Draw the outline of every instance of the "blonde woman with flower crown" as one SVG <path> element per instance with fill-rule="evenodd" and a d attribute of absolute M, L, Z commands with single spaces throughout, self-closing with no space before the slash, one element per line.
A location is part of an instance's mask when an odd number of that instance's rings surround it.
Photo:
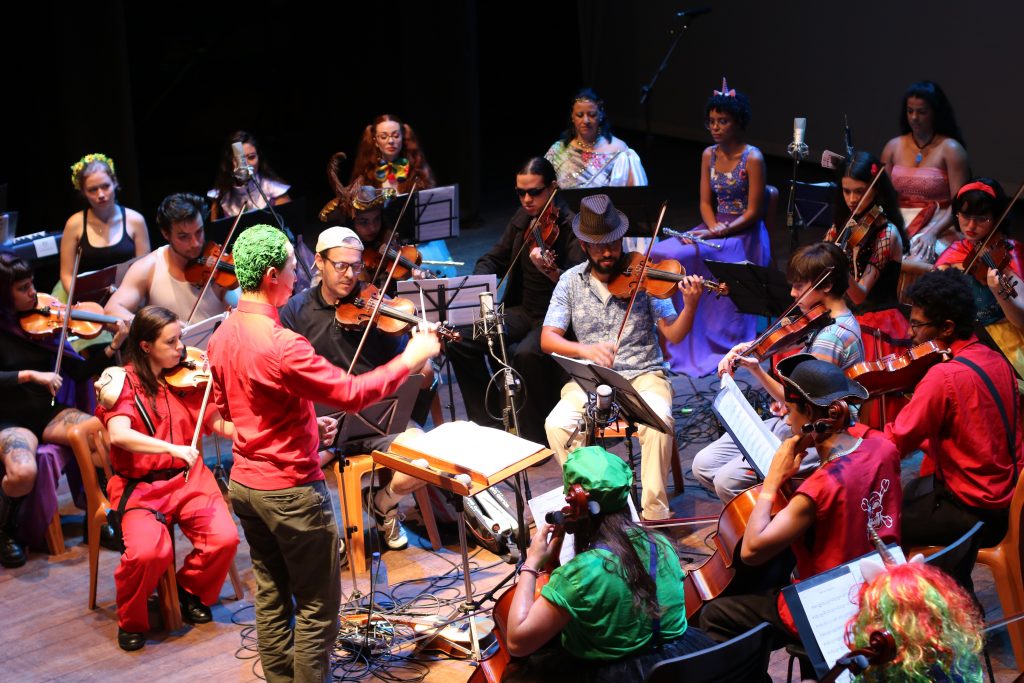
<path fill-rule="evenodd" d="M 81 244 L 82 250 L 79 274 L 90 272 L 121 263 L 149 253 L 150 247 L 148 228 L 142 214 L 117 204 L 116 195 L 118 184 L 113 160 L 104 154 L 95 153 L 86 155 L 71 166 L 71 183 L 87 202 L 86 208 L 74 214 L 66 221 L 60 246 L 60 280 L 53 293 L 64 301 L 71 282 L 76 251 Z"/>

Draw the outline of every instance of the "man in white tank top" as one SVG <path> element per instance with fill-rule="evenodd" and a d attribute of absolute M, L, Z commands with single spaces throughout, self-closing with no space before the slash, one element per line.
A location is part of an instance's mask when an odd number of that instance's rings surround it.
<path fill-rule="evenodd" d="M 186 280 L 185 267 L 201 255 L 205 242 L 203 215 L 206 207 L 203 199 L 194 194 L 178 193 L 167 196 L 158 207 L 156 222 L 168 244 L 139 259 L 129 267 L 121 284 L 108 301 L 104 313 L 130 321 L 137 310 L 148 304 L 160 305 L 174 312 L 182 320 L 188 320 L 202 286 L 194 286 Z M 222 313 L 230 307 L 226 299 L 232 291 L 211 283 L 191 320 L 193 324 Z"/>

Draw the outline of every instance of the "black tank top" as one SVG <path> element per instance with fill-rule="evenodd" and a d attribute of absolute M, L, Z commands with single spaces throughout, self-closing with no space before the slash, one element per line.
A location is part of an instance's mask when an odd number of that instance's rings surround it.
<path fill-rule="evenodd" d="M 120 240 L 115 244 L 105 247 L 94 247 L 89 243 L 87 229 L 87 220 L 88 208 L 83 210 L 82 234 L 80 240 L 82 248 L 82 255 L 79 270 L 82 273 L 90 272 L 128 261 L 135 257 L 135 244 L 128 232 L 125 207 L 120 206 L 122 226 L 122 235 Z"/>

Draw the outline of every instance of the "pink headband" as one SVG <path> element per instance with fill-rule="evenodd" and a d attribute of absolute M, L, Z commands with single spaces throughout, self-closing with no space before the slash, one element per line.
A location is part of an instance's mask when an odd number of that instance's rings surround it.
<path fill-rule="evenodd" d="M 960 188 L 957 194 L 958 199 L 965 193 L 969 191 L 976 190 L 981 191 L 993 198 L 996 198 L 996 191 L 990 186 L 981 182 L 976 181 L 967 184 Z"/>

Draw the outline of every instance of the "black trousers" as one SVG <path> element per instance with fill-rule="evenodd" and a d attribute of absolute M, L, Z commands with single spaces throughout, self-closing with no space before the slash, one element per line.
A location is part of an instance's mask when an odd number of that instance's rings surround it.
<path fill-rule="evenodd" d="M 523 386 L 516 398 L 521 437 L 542 444 L 547 444 L 543 421 L 558 401 L 561 387 L 569 378 L 550 356 L 540 350 L 541 322 L 528 317 L 520 306 L 505 311 L 506 343 L 509 363 L 521 377 Z M 490 355 L 486 339 L 481 338 L 474 340 L 470 334 L 463 336 L 462 341 L 447 345 L 446 354 L 456 376 L 466 407 L 468 418 L 480 425 L 499 428 L 503 426 L 501 417 L 505 402 L 504 385 L 498 380 L 488 388 L 491 376 L 501 367 Z M 494 353 L 500 357 L 499 345 L 495 339 Z"/>

